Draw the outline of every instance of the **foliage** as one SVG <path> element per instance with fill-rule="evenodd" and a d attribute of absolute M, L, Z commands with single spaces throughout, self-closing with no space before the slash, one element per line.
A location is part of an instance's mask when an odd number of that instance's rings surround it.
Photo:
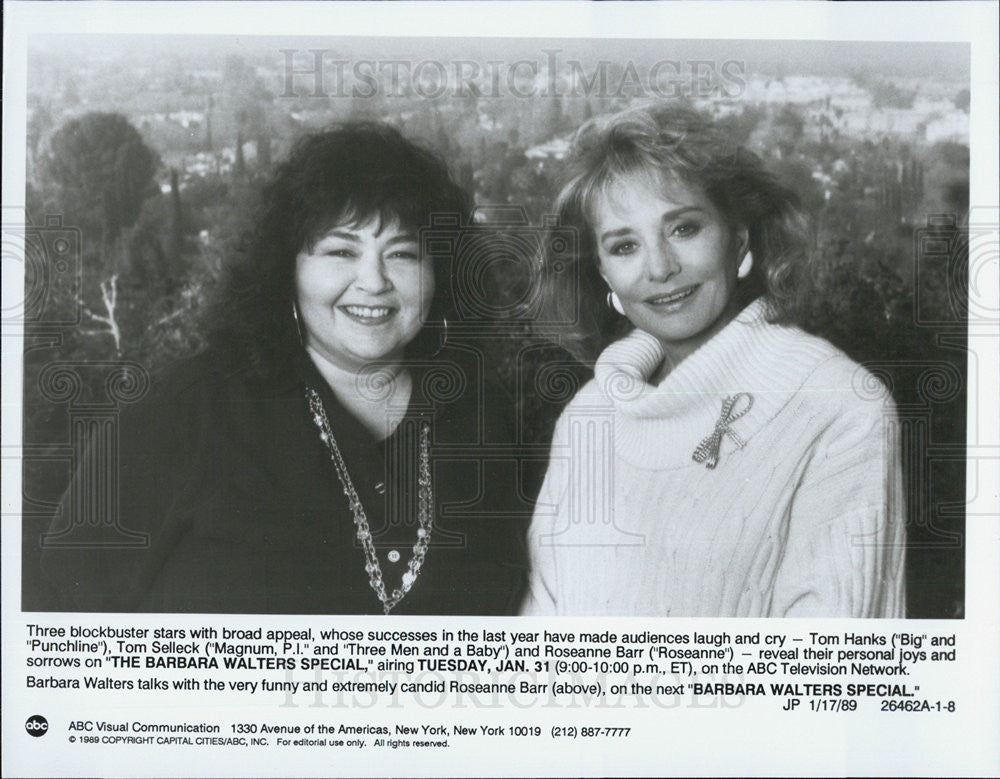
<path fill-rule="evenodd" d="M 873 97 L 873 103 L 876 108 L 882 108 L 886 107 L 907 109 L 912 108 L 916 94 L 916 90 L 906 90 L 891 82 L 876 82 L 870 87 Z"/>
<path fill-rule="evenodd" d="M 55 340 L 44 334 L 25 354 L 25 441 L 42 449 L 66 444 L 67 409 L 40 399 L 36 383 L 43 368 L 55 361 L 135 360 L 153 373 L 202 347 L 198 318 L 223 262 L 244 231 L 254 180 L 266 170 L 267 158 L 245 158 L 244 169 L 181 170 L 156 182 L 158 156 L 121 114 L 92 113 L 73 118 L 52 131 L 56 119 L 47 111 L 33 119 L 27 203 L 35 225 L 54 212 L 83 233 L 83 285 L 76 298 L 65 292 L 49 301 L 52 308 L 69 313 L 77 304 L 92 312 L 79 327 L 64 328 Z M 964 297 L 961 246 L 946 258 L 930 261 L 915 251 L 929 215 L 949 211 L 959 223 L 968 202 L 968 148 L 955 142 L 917 148 L 898 141 L 814 133 L 814 124 L 802 107 L 749 106 L 720 120 L 739 141 L 754 141 L 770 166 L 797 189 L 816 216 L 817 228 L 812 304 L 804 325 L 863 363 L 884 365 L 899 408 L 928 416 L 932 440 L 958 446 L 964 443 L 965 395 L 928 402 L 919 375 L 910 368 L 946 363 L 965 376 L 964 320 L 953 302 Z M 383 116 L 444 153 L 480 204 L 519 204 L 530 222 L 513 231 L 537 237 L 560 173 L 558 157 L 525 154 L 534 144 L 563 137 L 595 109 L 592 100 L 515 106 L 475 99 L 438 105 L 425 101 L 409 112 Z M 492 304 L 509 312 L 497 325 L 487 361 L 518 406 L 518 419 L 526 440 L 544 445 L 562 405 L 589 374 L 558 347 L 531 336 L 529 302 L 533 259 L 529 254 L 518 263 L 498 262 L 484 278 Z M 934 504 L 911 502 L 910 609 L 912 616 L 960 616 L 962 612 L 962 548 L 950 548 L 942 531 L 962 533 L 962 516 L 935 517 L 935 506 L 963 501 L 962 463 L 951 463 L 935 480 Z M 218 140 L 226 128 L 252 142 L 290 133 L 243 63 L 233 59 L 211 128 Z M 29 478 L 25 478 L 34 499 L 50 503 L 59 497 L 67 477 Z M 539 378 L 554 365 L 564 366 L 557 400 L 538 392 Z M 887 105 L 912 99 L 892 85 L 867 84 Z M 913 459 L 910 496 L 919 495 L 921 458 Z M 112 315 L 119 335 L 118 344 L 100 318 Z M 178 150 L 157 147 L 162 155 Z"/>
<path fill-rule="evenodd" d="M 735 142 L 744 145 L 748 143 L 752 134 L 764 119 L 765 113 L 761 108 L 754 106 L 744 106 L 739 114 L 731 114 L 721 118 L 717 122 L 718 126 L 732 137 Z"/>
<path fill-rule="evenodd" d="M 967 113 L 970 111 L 971 95 L 970 90 L 966 88 L 958 91 L 953 99 L 955 107 Z"/>
<path fill-rule="evenodd" d="M 90 113 L 66 123 L 54 134 L 41 158 L 42 177 L 53 185 L 53 202 L 70 223 L 77 224 L 99 240 L 102 248 L 110 245 L 137 220 L 144 201 L 155 189 L 153 178 L 158 163 L 156 155 L 148 148 L 139 134 L 123 115 L 110 113 Z"/>

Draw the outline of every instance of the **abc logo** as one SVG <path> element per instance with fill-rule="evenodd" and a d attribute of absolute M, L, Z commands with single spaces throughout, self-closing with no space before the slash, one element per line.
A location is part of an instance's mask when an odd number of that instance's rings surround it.
<path fill-rule="evenodd" d="M 48 730 L 48 722 L 42 715 L 33 715 L 27 719 L 25 725 L 26 731 L 31 735 L 35 737 L 40 737 L 46 734 Z"/>

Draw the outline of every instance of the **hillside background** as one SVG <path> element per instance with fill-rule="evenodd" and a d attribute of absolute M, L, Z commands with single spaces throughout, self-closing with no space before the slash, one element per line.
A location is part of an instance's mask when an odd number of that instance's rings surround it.
<path fill-rule="evenodd" d="M 685 100 L 714 115 L 799 191 L 817 219 L 820 262 L 810 326 L 887 381 L 901 410 L 908 483 L 908 588 L 910 617 L 961 617 L 964 612 L 964 540 L 966 337 L 968 266 L 969 95 L 968 46 L 946 44 L 880 44 L 812 42 L 330 39 L 63 36 L 38 38 L 30 51 L 27 118 L 25 410 L 25 608 L 31 609 L 37 542 L 66 483 L 80 410 L 109 387 L 106 368 L 125 365 L 124 380 L 138 396 L 145 378 L 203 346 L 198 320 L 228 255 L 245 227 L 254 186 L 297 136 L 336 121 L 359 118 L 385 120 L 438 151 L 481 206 L 517 206 L 527 222 L 497 230 L 530 237 L 548 210 L 570 135 L 584 120 L 656 96 Z M 491 355 L 520 410 L 526 437 L 542 446 L 556 414 L 587 371 L 565 367 L 559 392 L 538 395 L 537 376 L 568 357 L 530 334 L 530 262 L 525 255 L 498 257 L 486 277 L 493 301 L 512 301 L 500 324 L 511 337 Z M 56 365 L 72 366 L 81 384 L 69 395 L 51 382 Z"/>

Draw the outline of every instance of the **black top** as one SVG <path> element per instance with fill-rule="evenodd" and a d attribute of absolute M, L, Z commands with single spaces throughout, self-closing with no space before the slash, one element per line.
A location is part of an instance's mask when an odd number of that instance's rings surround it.
<path fill-rule="evenodd" d="M 326 448 L 308 410 L 303 388 L 310 385 L 319 393 L 368 520 L 388 593 L 399 585 L 417 539 L 417 488 L 420 421 L 429 421 L 434 528 L 426 558 L 416 583 L 392 614 L 515 614 L 527 579 L 525 536 L 534 498 L 522 488 L 524 465 L 514 444 L 509 403 L 501 391 L 489 391 L 476 350 L 456 346 L 441 352 L 432 363 L 411 366 L 414 388 L 406 416 L 390 437 L 380 442 L 340 404 L 303 351 L 294 376 L 268 383 L 256 382 L 209 351 L 181 365 L 142 402 L 122 412 L 118 426 L 118 505 L 110 510 L 93 494 L 114 486 L 101 475 L 114 473 L 105 447 L 88 451 L 50 529 L 50 547 L 43 554 L 43 570 L 65 599 L 66 610 L 99 611 L 327 614 L 382 613 L 382 605 L 370 586 L 352 512 Z"/>

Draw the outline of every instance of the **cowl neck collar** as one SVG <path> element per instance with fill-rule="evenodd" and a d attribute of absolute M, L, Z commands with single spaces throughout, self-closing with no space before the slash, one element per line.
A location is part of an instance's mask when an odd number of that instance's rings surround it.
<path fill-rule="evenodd" d="M 666 357 L 662 344 L 654 336 L 636 329 L 604 350 L 595 366 L 595 381 L 605 405 L 609 404 L 614 410 L 616 455 L 639 466 L 658 468 L 693 464 L 692 453 L 699 443 L 713 432 L 727 399 L 744 393 L 752 397 L 751 409 L 732 424 L 732 429 L 746 442 L 789 402 L 819 362 L 837 353 L 827 342 L 806 335 L 800 329 L 767 323 L 765 304 L 760 298 L 746 307 L 713 337 L 685 358 L 658 384 L 649 383 Z M 723 439 L 722 453 L 733 450 L 737 445 L 728 436 Z M 748 405 L 744 397 L 739 406 Z"/>

